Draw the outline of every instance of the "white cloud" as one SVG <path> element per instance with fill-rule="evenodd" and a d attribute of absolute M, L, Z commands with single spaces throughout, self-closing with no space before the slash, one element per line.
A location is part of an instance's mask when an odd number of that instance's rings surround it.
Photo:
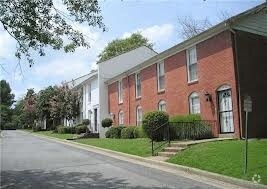
<path fill-rule="evenodd" d="M 144 28 L 139 28 L 131 32 L 127 32 L 123 34 L 122 38 L 124 38 L 129 37 L 132 33 L 139 32 L 145 37 L 149 39 L 152 43 L 158 43 L 166 41 L 170 38 L 174 30 L 174 26 L 170 24 L 165 24 L 161 25 L 155 25 L 150 27 Z"/>
<path fill-rule="evenodd" d="M 82 74 L 88 73 L 90 70 L 90 68 L 87 63 L 81 60 L 70 59 L 66 58 L 63 58 L 59 59 L 55 59 L 50 62 L 41 64 L 35 67 L 35 71 L 34 73 L 40 77 L 59 77 L 63 79 L 66 79 L 71 78 L 74 76 L 78 76 Z"/>

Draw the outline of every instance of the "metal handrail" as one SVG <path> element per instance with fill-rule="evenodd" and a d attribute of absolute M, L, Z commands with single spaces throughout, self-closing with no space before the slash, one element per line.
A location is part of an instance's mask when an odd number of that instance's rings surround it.
<path fill-rule="evenodd" d="M 167 122 L 158 127 L 154 129 L 151 133 L 151 137 L 152 151 L 152 156 L 154 156 L 157 154 L 155 153 L 157 149 L 158 149 L 164 145 L 166 145 L 168 142 L 169 147 L 170 145 L 170 131 L 169 122 Z M 160 145 L 156 147 L 155 146 L 154 144 L 156 141 L 154 137 L 156 132 L 161 129 L 165 127 L 166 127 L 167 124 L 167 135 L 165 136 L 166 138 L 165 142 L 164 142 Z M 162 133 L 163 135 L 165 134 L 163 133 Z"/>

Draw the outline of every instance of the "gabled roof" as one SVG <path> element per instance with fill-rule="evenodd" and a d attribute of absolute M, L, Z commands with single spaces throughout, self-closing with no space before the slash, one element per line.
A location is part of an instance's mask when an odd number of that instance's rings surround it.
<path fill-rule="evenodd" d="M 187 49 L 220 33 L 227 30 L 231 29 L 235 29 L 240 30 L 244 29 L 247 26 L 242 25 L 242 27 L 241 28 L 240 23 L 246 23 L 245 21 L 254 16 L 259 14 L 262 18 L 263 21 L 267 16 L 267 4 L 266 2 L 246 11 L 241 13 L 226 20 L 212 27 L 205 31 L 204 31 L 197 35 L 180 43 L 158 54 L 138 65 L 121 74 L 115 76 L 115 77 L 111 78 L 107 81 L 105 82 L 108 84 L 112 83 L 125 76 L 131 74 L 151 65 L 157 62 L 163 61 L 166 58 L 176 54 L 177 53 Z M 253 27 L 249 28 L 251 33 L 253 29 L 254 29 L 255 33 L 258 28 L 263 26 L 254 26 L 254 28 Z M 267 36 L 266 30 L 264 27 L 261 32 L 265 31 L 265 36 L 266 34 Z M 265 26 L 267 28 L 266 18 L 265 22 Z"/>
<path fill-rule="evenodd" d="M 87 74 L 71 80 L 71 81 L 66 82 L 66 85 L 72 89 L 77 88 L 82 85 L 87 81 L 91 79 L 96 76 L 97 76 L 97 70 L 92 70 L 91 72 Z"/>

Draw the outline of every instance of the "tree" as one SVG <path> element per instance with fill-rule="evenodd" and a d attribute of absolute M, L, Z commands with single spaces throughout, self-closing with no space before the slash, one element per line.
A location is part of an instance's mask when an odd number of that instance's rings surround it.
<path fill-rule="evenodd" d="M 0 100 L 0 104 L 3 105 L 10 107 L 14 102 L 14 94 L 11 93 L 11 89 L 9 83 L 4 80 L 1 80 L 0 83 L 0 95 L 1 93 Z"/>
<path fill-rule="evenodd" d="M 0 124 L 2 128 L 8 123 L 11 122 L 12 112 L 12 111 L 11 107 L 14 102 L 14 94 L 11 93 L 11 89 L 9 83 L 4 80 L 1 80 L 0 83 Z"/>
<path fill-rule="evenodd" d="M 65 118 L 68 120 L 72 120 L 79 115 L 80 105 L 80 98 L 78 92 L 70 89 L 65 85 L 61 85 L 63 86 L 57 87 L 55 89 L 55 95 L 51 98 L 50 102 L 51 110 L 51 117 L 55 120 L 61 120 Z"/>
<path fill-rule="evenodd" d="M 139 33 L 133 33 L 130 37 L 123 39 L 116 39 L 109 43 L 108 44 L 104 49 L 98 56 L 99 59 L 98 62 L 99 63 L 109 59 L 113 57 L 129 51 L 133 49 L 137 48 L 141 46 L 146 46 L 150 48 L 153 48 L 153 44 L 151 43 L 149 43 L 148 39 L 144 37 Z"/>
<path fill-rule="evenodd" d="M 183 39 L 188 39 L 210 28 L 212 25 L 208 19 L 207 18 L 203 20 L 196 20 L 189 16 L 184 18 L 180 18 L 179 17 L 178 22 L 181 27 L 181 31 L 180 33 Z"/>
<path fill-rule="evenodd" d="M 33 89 L 28 89 L 26 96 L 24 100 L 24 107 L 23 112 L 24 110 L 23 119 L 24 121 L 25 119 L 25 125 L 28 127 L 33 127 L 35 119 L 36 120 L 37 117 L 36 114 L 36 102 L 37 96 Z"/>
<path fill-rule="evenodd" d="M 60 1 L 66 9 L 66 11 L 59 10 L 55 5 L 55 1 L 51 0 L 0 0 L 0 21 L 5 31 L 17 41 L 17 47 L 15 55 L 19 60 L 23 57 L 22 56 L 26 58 L 30 66 L 34 63 L 32 57 L 32 51 L 38 52 L 40 56 L 44 56 L 45 54 L 44 48 L 48 46 L 58 50 L 63 48 L 65 52 L 72 52 L 79 46 L 89 47 L 89 45 L 86 41 L 83 34 L 72 25 L 75 23 L 86 23 L 88 26 L 97 27 L 105 31 L 105 27 L 103 23 L 103 18 L 101 15 L 101 11 L 97 0 L 64 0 Z"/>

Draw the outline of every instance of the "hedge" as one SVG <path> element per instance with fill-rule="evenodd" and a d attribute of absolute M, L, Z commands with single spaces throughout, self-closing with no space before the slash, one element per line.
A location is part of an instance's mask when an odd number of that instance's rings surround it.
<path fill-rule="evenodd" d="M 106 119 L 103 119 L 101 123 L 102 127 L 106 128 L 111 127 L 113 122 L 112 119 L 108 118 L 104 118 Z"/>
<path fill-rule="evenodd" d="M 134 136 L 134 138 L 147 138 L 147 136 L 145 132 L 144 131 L 143 127 L 141 126 L 136 126 L 133 132 Z"/>
<path fill-rule="evenodd" d="M 130 139 L 134 138 L 134 134 L 135 126 L 130 126 L 123 128 L 121 131 L 121 138 L 126 139 Z"/>
<path fill-rule="evenodd" d="M 105 134 L 106 138 L 117 138 L 117 139 L 121 138 L 121 130 L 125 128 L 126 127 L 121 126 L 117 126 L 115 127 L 111 127 Z"/>

